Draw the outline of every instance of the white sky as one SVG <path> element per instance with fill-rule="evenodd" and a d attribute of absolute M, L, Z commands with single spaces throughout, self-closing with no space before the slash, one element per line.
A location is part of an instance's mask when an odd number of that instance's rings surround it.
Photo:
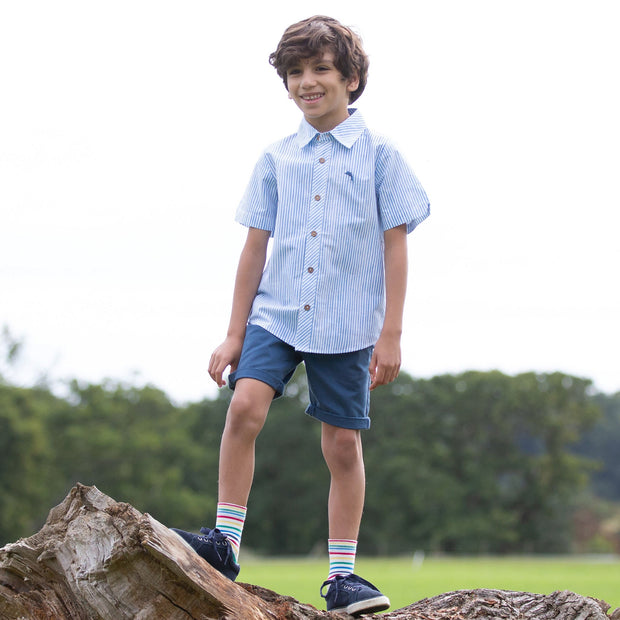
<path fill-rule="evenodd" d="M 619 43 L 615 1 L 527 0 L 436 0 L 371 2 L 366 0 L 232 2 L 127 0 L 0 2 L 0 322 L 25 341 L 25 355 L 15 372 L 23 381 L 45 371 L 52 379 L 77 378 L 98 382 L 107 377 L 157 385 L 178 401 L 195 400 L 216 393 L 205 370 L 212 350 L 225 336 L 237 257 L 246 232 L 232 218 L 261 148 L 296 130 L 300 115 L 266 60 L 287 25 L 316 13 L 329 14 L 360 31 L 371 60 L 370 84 L 357 104 L 370 126 L 396 139 L 431 197 L 432 215 L 410 237 L 410 279 L 403 344 L 404 369 L 418 377 L 465 370 L 560 371 L 588 377 L 604 392 L 620 391 L 620 294 L 618 285 L 620 208 Z"/>

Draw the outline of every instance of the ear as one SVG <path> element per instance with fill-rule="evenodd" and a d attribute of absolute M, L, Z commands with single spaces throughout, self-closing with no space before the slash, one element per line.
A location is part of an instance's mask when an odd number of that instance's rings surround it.
<path fill-rule="evenodd" d="M 347 80 L 347 90 L 348 92 L 352 92 L 356 90 L 359 86 L 359 81 L 360 83 L 359 76 L 356 74 Z"/>

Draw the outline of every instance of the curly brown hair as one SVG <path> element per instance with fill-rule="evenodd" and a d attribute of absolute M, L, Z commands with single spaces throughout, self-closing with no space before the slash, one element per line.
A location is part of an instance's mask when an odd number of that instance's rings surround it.
<path fill-rule="evenodd" d="M 364 91 L 367 81 L 369 60 L 363 49 L 361 38 L 349 28 L 343 25 L 336 19 L 321 15 L 317 15 L 298 22 L 288 27 L 285 31 L 275 51 L 269 57 L 269 62 L 275 69 L 287 88 L 287 73 L 289 69 L 303 59 L 320 57 L 327 48 L 334 54 L 335 66 L 342 75 L 345 80 L 355 77 L 359 78 L 359 84 L 356 90 L 349 94 L 349 103 L 356 101 Z"/>

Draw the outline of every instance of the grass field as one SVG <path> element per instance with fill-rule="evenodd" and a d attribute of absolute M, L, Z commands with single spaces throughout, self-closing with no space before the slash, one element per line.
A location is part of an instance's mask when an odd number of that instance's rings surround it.
<path fill-rule="evenodd" d="M 377 585 L 391 600 L 393 610 L 434 595 L 455 590 L 481 588 L 509 590 L 548 594 L 557 590 L 567 590 L 605 600 L 613 609 L 620 606 L 620 558 L 571 556 L 547 558 L 526 557 L 472 558 L 427 558 L 422 562 L 420 557 L 414 564 L 413 559 L 373 559 L 357 558 L 356 572 Z M 324 610 L 324 602 L 318 594 L 319 587 L 325 578 L 327 560 L 287 559 L 244 559 L 242 552 L 240 581 L 260 585 Z"/>

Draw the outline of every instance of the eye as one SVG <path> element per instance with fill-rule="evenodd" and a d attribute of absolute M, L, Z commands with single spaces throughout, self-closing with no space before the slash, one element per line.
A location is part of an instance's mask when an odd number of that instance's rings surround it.
<path fill-rule="evenodd" d="M 298 68 L 294 67 L 287 70 L 287 75 L 290 76 L 299 75 L 301 72 L 302 71 Z"/>

